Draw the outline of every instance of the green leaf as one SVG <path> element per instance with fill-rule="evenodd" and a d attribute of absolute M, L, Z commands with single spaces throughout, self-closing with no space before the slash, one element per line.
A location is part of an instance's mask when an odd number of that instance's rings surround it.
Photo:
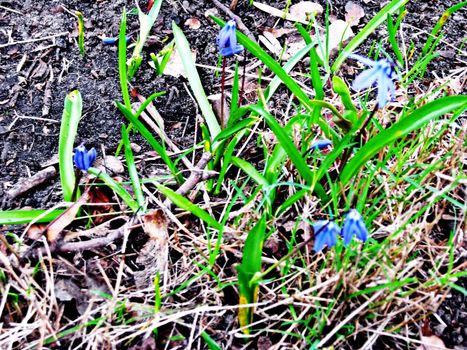
<path fill-rule="evenodd" d="M 145 202 L 145 198 L 141 186 L 138 174 L 136 167 L 132 149 L 131 148 L 129 137 L 125 127 L 122 123 L 122 137 L 124 144 L 124 151 L 130 177 L 134 193 L 139 207 L 143 209 Z"/>
<path fill-rule="evenodd" d="M 265 187 L 267 187 L 269 184 L 265 177 L 256 170 L 252 164 L 242 159 L 238 158 L 234 156 L 230 159 L 233 164 L 241 169 L 249 176 L 259 185 Z"/>
<path fill-rule="evenodd" d="M 119 76 L 122 95 L 123 100 L 126 107 L 131 111 L 131 104 L 129 92 L 128 87 L 127 75 L 126 56 L 127 43 L 126 42 L 126 11 L 124 7 L 120 27 L 118 46 L 118 60 Z"/>
<path fill-rule="evenodd" d="M 279 77 L 284 84 L 310 112 L 315 106 L 324 107 L 330 109 L 334 115 L 340 116 L 340 114 L 336 108 L 331 104 L 324 101 L 310 100 L 305 92 L 300 87 L 295 80 L 291 78 L 285 70 L 281 67 L 279 63 L 262 49 L 259 45 L 237 30 L 237 38 L 239 43 L 241 44 L 250 52 L 260 60 Z M 210 17 L 218 24 L 222 26 L 225 22 L 214 16 Z M 313 44 L 310 44 L 307 50 L 311 48 Z"/>
<path fill-rule="evenodd" d="M 400 7 L 406 4 L 410 0 L 393 0 L 388 4 L 370 20 L 364 28 L 349 42 L 341 52 L 334 63 L 332 67 L 332 72 L 336 72 L 340 67 L 347 57 L 350 54 L 355 51 L 358 46 L 375 31 L 376 28 L 380 25 L 387 19 L 387 15 L 395 13 Z"/>
<path fill-rule="evenodd" d="M 32 209 L 30 210 L 18 210 L 0 211 L 0 225 L 12 225 L 27 224 L 31 222 L 42 223 L 46 223 L 52 221 L 64 213 L 64 210 L 40 210 Z"/>
<path fill-rule="evenodd" d="M 130 208 L 133 212 L 137 212 L 139 209 L 139 205 L 132 197 L 124 188 L 124 187 L 111 178 L 109 175 L 94 167 L 90 167 L 87 172 L 97 177 L 101 180 L 115 192 Z"/>
<path fill-rule="evenodd" d="M 263 116 L 272 131 L 296 168 L 307 184 L 312 187 L 320 199 L 324 202 L 327 200 L 324 188 L 317 181 L 315 184 L 315 176 L 304 159 L 280 124 L 276 121 L 274 117 L 267 112 L 262 107 L 255 105 L 248 107 L 253 111 Z"/>
<path fill-rule="evenodd" d="M 340 176 L 342 184 L 346 185 L 350 180 L 360 169 L 366 162 L 370 160 L 381 150 L 395 141 L 411 132 L 421 128 L 430 121 L 458 109 L 467 109 L 467 95 L 461 95 L 459 96 L 452 96 L 444 97 L 429 103 L 421 107 L 388 128 L 384 130 L 368 141 L 354 156 L 345 166 Z"/>
<path fill-rule="evenodd" d="M 182 183 L 183 179 L 180 173 L 175 165 L 171 159 L 168 155 L 165 148 L 159 143 L 144 125 L 144 124 L 135 117 L 130 110 L 129 110 L 123 105 L 120 102 L 116 101 L 117 108 L 121 111 L 124 115 L 135 127 L 148 142 L 159 155 L 161 158 L 167 165 L 177 181 L 177 182 Z"/>
<path fill-rule="evenodd" d="M 191 88 L 207 124 L 212 138 L 214 138 L 220 133 L 221 129 L 217 119 L 212 110 L 212 108 L 207 98 L 204 90 L 194 62 L 192 58 L 191 50 L 188 42 L 182 30 L 173 22 L 172 26 L 176 44 L 178 53 L 180 56 Z"/>
<path fill-rule="evenodd" d="M 259 118 L 255 117 L 251 117 L 244 119 L 241 121 L 232 126 L 225 129 L 220 133 L 216 137 L 213 142 L 220 141 L 221 141 L 230 137 L 242 130 L 247 129 L 254 124 L 259 121 Z"/>
<path fill-rule="evenodd" d="M 202 220 L 212 227 L 218 230 L 224 229 L 222 225 L 206 211 L 201 208 L 184 197 L 172 190 L 160 184 L 155 184 L 159 191 L 163 194 L 174 204 L 178 207 L 184 210 L 188 211 Z"/>
<path fill-rule="evenodd" d="M 81 95 L 78 90 L 74 90 L 67 95 L 65 99 L 64 108 L 61 124 L 60 131 L 58 151 L 59 155 L 59 169 L 64 201 L 71 202 L 75 183 L 75 175 L 73 163 L 73 149 L 74 143 L 77 133 L 78 124 L 81 117 L 82 109 L 82 100 Z"/>
<path fill-rule="evenodd" d="M 251 283 L 253 278 L 256 274 L 261 272 L 261 261 L 264 241 L 266 228 L 266 221 L 264 215 L 261 218 L 251 230 L 248 234 L 243 250 L 242 263 L 236 267 L 238 276 L 239 294 L 239 306 L 256 302 L 258 290 L 258 283 Z M 252 321 L 254 309 L 251 307 L 241 307 L 239 310 L 239 322 L 241 327 L 245 327 L 244 332 L 245 334 L 249 334 L 249 328 L 247 327 Z"/>

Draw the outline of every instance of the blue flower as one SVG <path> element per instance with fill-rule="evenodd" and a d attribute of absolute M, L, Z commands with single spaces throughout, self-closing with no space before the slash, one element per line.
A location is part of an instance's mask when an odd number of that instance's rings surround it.
<path fill-rule="evenodd" d="M 344 244 L 347 245 L 351 242 L 353 236 L 356 235 L 358 239 L 364 242 L 368 239 L 368 231 L 362 218 L 358 211 L 353 209 L 348 212 L 345 219 L 341 234 L 344 239 Z"/>
<path fill-rule="evenodd" d="M 75 148 L 74 158 L 74 162 L 77 168 L 83 171 L 87 171 L 92 165 L 94 162 L 96 158 L 96 152 L 95 148 L 91 148 L 89 151 L 85 148 L 83 144 L 81 144 L 81 145 Z"/>
<path fill-rule="evenodd" d="M 236 23 L 234 19 L 230 19 L 220 31 L 217 38 L 217 44 L 221 55 L 225 57 L 229 57 L 242 52 L 244 50 L 243 46 L 237 43 L 236 32 Z"/>
<path fill-rule="evenodd" d="M 323 139 L 315 142 L 311 145 L 310 149 L 314 150 L 318 149 L 321 150 L 333 144 L 332 143 L 330 140 L 329 140 Z"/>
<path fill-rule="evenodd" d="M 326 244 L 330 248 L 336 244 L 337 240 L 337 236 L 340 232 L 340 228 L 335 222 L 326 220 L 318 220 L 313 226 L 313 230 L 315 234 L 314 251 L 317 252 L 321 251 Z"/>
<path fill-rule="evenodd" d="M 393 80 L 397 76 L 393 68 L 393 64 L 389 61 L 385 59 L 374 61 L 360 55 L 350 54 L 349 57 L 357 60 L 371 68 L 360 73 L 355 79 L 352 85 L 353 90 L 360 91 L 366 89 L 376 84 L 378 90 L 377 97 L 379 108 L 383 108 L 388 100 L 388 92 L 390 95 L 392 101 L 395 97 L 395 86 Z"/>

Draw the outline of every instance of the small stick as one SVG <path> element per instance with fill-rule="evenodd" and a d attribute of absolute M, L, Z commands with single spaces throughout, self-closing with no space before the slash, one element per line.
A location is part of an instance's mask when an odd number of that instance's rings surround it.
<path fill-rule="evenodd" d="M 226 59 L 224 56 L 222 59 L 222 68 L 221 87 L 221 112 L 220 116 L 221 128 L 222 130 L 224 127 L 224 100 L 225 80 L 225 73 L 226 63 Z"/>
<path fill-rule="evenodd" d="M 256 42 L 255 37 L 243 23 L 240 17 L 236 15 L 227 7 L 221 3 L 217 0 L 212 0 L 214 4 L 229 16 L 230 18 L 234 18 L 236 20 L 237 26 L 240 30 L 248 36 L 251 40 Z"/>
<path fill-rule="evenodd" d="M 9 199 L 13 199 L 23 194 L 31 189 L 40 185 L 52 178 L 56 176 L 57 173 L 55 167 L 50 166 L 40 171 L 31 177 L 27 178 L 23 181 L 21 181 L 12 188 L 6 192 Z"/>

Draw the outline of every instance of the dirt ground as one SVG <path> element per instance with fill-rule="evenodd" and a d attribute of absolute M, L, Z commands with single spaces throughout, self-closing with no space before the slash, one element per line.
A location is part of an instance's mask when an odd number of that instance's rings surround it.
<path fill-rule="evenodd" d="M 121 100 L 117 64 L 117 46 L 103 44 L 100 35 L 117 36 L 122 10 L 134 8 L 134 2 L 121 0 L 55 1 L 44 0 L 0 1 L 0 198 L 5 198 L 5 192 L 21 178 L 35 174 L 47 164 L 57 164 L 56 158 L 60 123 L 65 95 L 73 89 L 79 89 L 83 97 L 83 117 L 80 123 L 76 142 L 95 147 L 100 154 L 113 154 L 120 140 L 122 117 L 115 107 L 114 100 Z M 198 68 L 207 95 L 219 93 L 219 79 L 214 72 L 218 57 L 215 39 L 219 28 L 206 15 L 208 9 L 226 19 L 227 17 L 212 1 L 189 1 L 165 0 L 145 51 L 147 56 L 132 84 L 143 97 L 157 91 L 166 91 L 167 95 L 157 98 L 155 105 L 164 119 L 167 133 L 180 148 L 192 146 L 198 109 L 187 92 L 188 83 L 185 79 L 166 76 L 157 77 L 153 69 L 147 65 L 149 52 L 158 52 L 164 45 L 165 40 L 172 38 L 171 22 L 175 21 L 183 30 L 192 47 L 196 50 L 197 63 L 212 68 Z M 429 85 L 431 81 L 462 67 L 456 50 L 466 38 L 466 8 L 449 18 L 445 28 L 445 36 L 439 47 L 440 55 L 428 68 L 429 73 L 420 84 Z M 445 10 L 458 1 L 410 1 L 403 27 L 405 44 L 414 43 L 415 47 L 422 47 L 427 34 Z M 433 328 L 449 347 L 467 345 L 467 317 L 465 307 L 466 297 L 454 291 L 440 309 L 439 315 L 447 326 L 442 328 L 437 320 L 433 318 Z M 45 210 L 61 200 L 60 182 L 58 177 L 14 200 L 2 200 L 2 210 L 29 207 Z M 239 0 L 236 12 L 251 32 L 257 37 L 265 27 L 291 27 L 291 23 L 285 22 L 249 6 L 249 1 Z M 80 57 L 77 42 L 77 20 L 62 7 L 72 11 L 78 10 L 84 13 L 86 56 Z M 387 1 L 356 0 L 366 12 L 360 27 L 367 23 Z M 343 20 L 346 0 L 332 0 L 330 14 Z M 127 32 L 132 43 L 137 39 L 138 25 L 137 16 L 129 15 Z M 190 29 L 186 21 L 194 16 L 201 21 L 200 29 Z M 387 37 L 387 29 L 382 25 L 371 38 Z M 140 156 L 149 149 L 141 138 L 135 137 L 133 141 L 141 146 Z M 269 5 L 282 9 L 287 1 L 269 1 Z M 359 51 L 366 52 L 373 43 L 370 39 Z M 148 2 L 142 1 L 140 7 L 145 8 Z M 280 105 L 281 101 L 274 100 L 274 105 Z M 231 2 L 223 0 L 227 7 Z M 324 6 L 325 1 L 317 1 Z"/>

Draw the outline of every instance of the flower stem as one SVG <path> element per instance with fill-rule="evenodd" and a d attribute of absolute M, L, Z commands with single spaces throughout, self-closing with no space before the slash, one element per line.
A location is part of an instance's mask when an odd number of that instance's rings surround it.
<path fill-rule="evenodd" d="M 71 201 L 75 201 L 77 196 L 79 183 L 82 176 L 82 171 L 78 169 L 76 169 L 75 172 L 75 183 L 72 194 L 71 199 Z"/>
<path fill-rule="evenodd" d="M 224 100 L 225 80 L 225 73 L 226 63 L 226 59 L 224 56 L 222 59 L 222 67 L 221 86 L 221 104 L 220 119 L 221 129 L 225 128 L 224 127 Z"/>

